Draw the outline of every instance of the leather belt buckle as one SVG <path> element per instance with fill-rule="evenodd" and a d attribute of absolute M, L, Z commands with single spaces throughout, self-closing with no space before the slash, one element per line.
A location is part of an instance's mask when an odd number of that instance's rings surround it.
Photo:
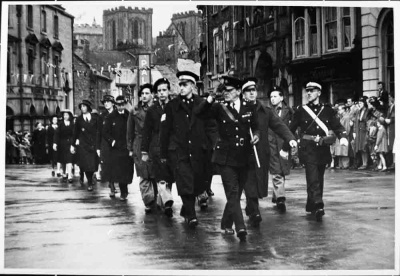
<path fill-rule="evenodd" d="M 239 142 L 240 146 L 244 146 L 244 138 L 240 138 Z"/>

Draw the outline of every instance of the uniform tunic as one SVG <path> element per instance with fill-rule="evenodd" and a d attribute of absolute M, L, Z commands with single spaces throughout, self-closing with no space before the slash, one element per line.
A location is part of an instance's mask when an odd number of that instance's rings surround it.
<path fill-rule="evenodd" d="M 389 106 L 386 118 L 391 120 L 390 123 L 387 128 L 388 140 L 388 150 L 390 151 L 394 150 L 393 149 L 395 134 L 395 104 Z"/>
<path fill-rule="evenodd" d="M 48 160 L 46 150 L 46 131 L 44 128 L 41 130 L 37 129 L 33 131 L 32 138 L 32 149 L 36 165 L 37 164 L 43 164 L 47 162 Z"/>
<path fill-rule="evenodd" d="M 116 109 L 112 113 L 104 118 L 102 130 L 102 136 L 104 140 L 109 146 L 109 150 L 106 156 L 104 156 L 104 166 L 103 179 L 107 181 L 128 184 L 132 182 L 133 176 L 133 163 L 132 159 L 129 155 L 129 152 L 127 146 L 127 122 L 129 113 L 126 109 L 122 115 Z M 116 143 L 112 146 L 113 140 Z"/>
<path fill-rule="evenodd" d="M 48 150 L 48 156 L 51 162 L 57 162 L 58 157 L 57 155 L 57 151 L 54 151 L 53 148 L 54 138 L 54 134 L 56 130 L 58 127 L 54 128 L 53 125 L 49 125 L 46 129 L 46 147 Z"/>
<path fill-rule="evenodd" d="M 71 145 L 73 145 L 73 140 L 74 126 L 73 122 L 70 122 L 69 126 L 65 126 L 64 120 L 59 123 L 57 128 L 54 133 L 54 143 L 57 144 L 57 162 L 64 164 L 71 163 L 73 163 L 73 155 L 70 150 L 71 150 Z"/>
<path fill-rule="evenodd" d="M 79 139 L 79 144 L 76 148 L 77 159 L 77 163 L 81 171 L 86 172 L 95 172 L 98 170 L 99 158 L 96 151 L 100 150 L 101 140 L 101 120 L 99 116 L 95 116 L 91 115 L 91 119 L 88 123 L 84 118 L 82 113 L 76 120 L 73 142 L 73 144 L 76 145 L 76 140 Z"/>
<path fill-rule="evenodd" d="M 198 195 L 205 190 L 206 171 L 207 149 L 207 137 L 205 131 L 204 120 L 197 117 L 195 111 L 201 102 L 205 102 L 199 95 L 192 95 L 192 102 L 178 97 L 168 102 L 165 108 L 165 116 L 162 118 L 160 139 L 161 147 L 161 158 L 168 159 L 174 172 L 178 193 L 180 196 L 189 195 Z"/>
<path fill-rule="evenodd" d="M 318 146 L 316 142 L 302 139 L 299 146 L 299 154 L 300 162 L 304 163 L 325 164 L 329 164 L 332 160 L 332 158 L 329 145 Z M 316 136 L 318 135 L 322 137 L 326 136 L 326 134 L 312 118 L 301 105 L 295 112 L 292 123 L 290 125 L 290 130 L 294 133 L 299 126 L 300 128 L 300 138 L 305 134 Z M 307 104 L 316 115 L 321 111 L 321 112 L 318 116 L 323 123 L 331 130 L 335 133 L 338 139 L 345 137 L 347 138 L 347 134 L 344 127 L 341 124 L 339 119 L 335 116 L 335 112 L 329 105 L 323 104 L 319 104 L 315 105 L 311 104 Z"/>

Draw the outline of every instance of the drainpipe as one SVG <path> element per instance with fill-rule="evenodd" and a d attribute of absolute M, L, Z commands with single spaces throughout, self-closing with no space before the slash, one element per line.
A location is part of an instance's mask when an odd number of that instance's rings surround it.
<path fill-rule="evenodd" d="M 75 78 L 73 70 L 74 70 L 73 57 L 74 53 L 73 52 L 73 46 L 74 48 L 73 42 L 74 38 L 73 36 L 73 32 L 74 18 L 71 18 L 71 50 L 72 48 L 71 57 L 72 69 L 71 74 L 72 74 L 71 79 L 72 80 L 71 89 L 72 90 L 67 93 L 70 93 L 72 102 L 72 107 L 71 109 L 68 102 L 68 107 L 75 115 L 75 103 L 74 105 L 75 99 L 74 95 L 75 87 Z"/>
<path fill-rule="evenodd" d="M 23 118 L 22 120 L 23 114 L 23 91 L 24 93 L 22 81 L 23 81 L 23 74 L 22 53 L 22 49 L 21 28 L 22 7 L 22 6 L 17 4 L 16 9 L 17 13 L 18 37 L 18 60 L 19 80 L 19 85 L 20 105 L 20 121 L 21 129 L 23 129 Z"/>

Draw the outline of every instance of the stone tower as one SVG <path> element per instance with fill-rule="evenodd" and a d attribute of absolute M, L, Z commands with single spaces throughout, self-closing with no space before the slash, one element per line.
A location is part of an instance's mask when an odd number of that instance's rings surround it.
<path fill-rule="evenodd" d="M 143 9 L 120 6 L 119 8 L 111 9 L 103 11 L 103 44 L 105 50 L 123 50 L 137 48 L 151 50 L 152 46 L 152 19 L 153 9 L 149 8 L 150 9 L 141 8 Z"/>

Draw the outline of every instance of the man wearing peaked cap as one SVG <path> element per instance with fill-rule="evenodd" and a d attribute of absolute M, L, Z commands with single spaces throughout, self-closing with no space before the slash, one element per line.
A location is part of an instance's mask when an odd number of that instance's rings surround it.
<path fill-rule="evenodd" d="M 312 90 L 315 89 L 319 89 L 320 91 L 322 90 L 322 86 L 318 83 L 314 82 L 308 82 L 306 85 L 306 91 Z"/>
<path fill-rule="evenodd" d="M 273 162 L 281 163 L 279 151 L 282 143 L 291 143 L 293 147 L 295 143 L 295 138 L 285 123 L 280 119 L 278 114 L 271 108 L 265 106 L 257 99 L 258 93 L 256 86 L 257 80 L 253 78 L 246 79 L 242 87 L 243 91 L 243 98 L 255 106 L 255 111 L 257 116 L 260 134 L 260 141 L 256 145 L 257 152 L 259 157 L 260 167 L 257 165 L 254 151 L 251 152 L 249 159 L 249 166 L 248 173 L 244 189 L 246 197 L 246 213 L 249 217 L 249 222 L 255 227 L 259 226 L 262 219 L 259 208 L 259 199 L 268 196 L 268 182 L 269 178 L 268 173 L 274 174 L 276 172 L 272 170 L 274 166 Z M 274 87 L 271 94 L 274 94 L 278 88 Z M 286 117 L 286 112 L 282 114 Z M 279 143 L 276 139 L 280 139 Z"/>
<path fill-rule="evenodd" d="M 257 115 L 254 111 L 254 105 L 248 104 L 240 98 L 242 83 L 241 79 L 231 76 L 223 76 L 223 82 L 224 87 L 223 94 L 225 102 L 221 103 L 214 102 L 214 95 L 210 95 L 207 100 L 201 103 L 198 109 L 197 116 L 203 119 L 208 119 L 212 118 L 217 121 L 219 133 L 219 138 L 212 157 L 212 161 L 217 167 L 221 175 L 227 202 L 225 206 L 221 221 L 221 230 L 223 234 L 230 235 L 236 234 L 232 226 L 235 225 L 237 237 L 242 241 L 246 240 L 247 233 L 242 212 L 240 205 L 240 199 L 246 180 L 247 176 L 250 153 L 252 149 L 251 145 L 257 143 L 259 139 L 259 133 Z M 254 134 L 253 138 L 250 134 L 250 128 Z"/>
<path fill-rule="evenodd" d="M 258 79 L 254 77 L 250 77 L 248 78 L 247 78 L 243 80 L 242 91 L 244 92 L 246 90 L 252 89 L 252 88 L 256 89 L 256 84 L 257 86 Z"/>
<path fill-rule="evenodd" d="M 177 72 L 179 83 L 180 95 L 169 102 L 165 108 L 165 113 L 161 118 L 161 132 L 160 136 L 161 150 L 161 160 L 164 164 L 168 160 L 174 172 L 178 193 L 182 200 L 182 206 L 180 215 L 184 217 L 185 221 L 190 228 L 196 227 L 198 223 L 195 207 L 196 197 L 202 194 L 206 196 L 205 190 L 206 176 L 207 178 L 206 167 L 207 156 L 206 153 L 207 144 L 207 140 L 204 123 L 196 114 L 197 107 L 205 100 L 194 93 L 198 76 L 192 72 L 186 71 Z"/>
<path fill-rule="evenodd" d="M 345 129 L 341 124 L 334 111 L 329 105 L 320 103 L 320 98 L 322 86 L 318 83 L 314 82 L 308 82 L 305 87 L 307 94 L 308 104 L 301 106 L 296 110 L 291 123 L 290 128 L 293 133 L 300 127 L 299 136 L 300 136 L 299 153 L 299 158 L 301 163 L 305 164 L 305 168 L 307 184 L 307 195 L 306 212 L 312 212 L 315 216 L 317 221 L 321 221 L 324 214 L 325 214 L 323 198 L 324 176 L 326 165 L 331 163 L 332 159 L 329 145 L 336 141 L 336 137 L 340 140 L 341 145 L 348 146 L 347 134 Z M 331 132 L 334 132 L 336 136 L 332 136 Z"/>
<path fill-rule="evenodd" d="M 194 73 L 190 71 L 181 71 L 176 74 L 177 78 L 178 76 L 179 84 L 187 81 L 191 81 L 194 85 L 199 79 L 199 77 Z"/>

